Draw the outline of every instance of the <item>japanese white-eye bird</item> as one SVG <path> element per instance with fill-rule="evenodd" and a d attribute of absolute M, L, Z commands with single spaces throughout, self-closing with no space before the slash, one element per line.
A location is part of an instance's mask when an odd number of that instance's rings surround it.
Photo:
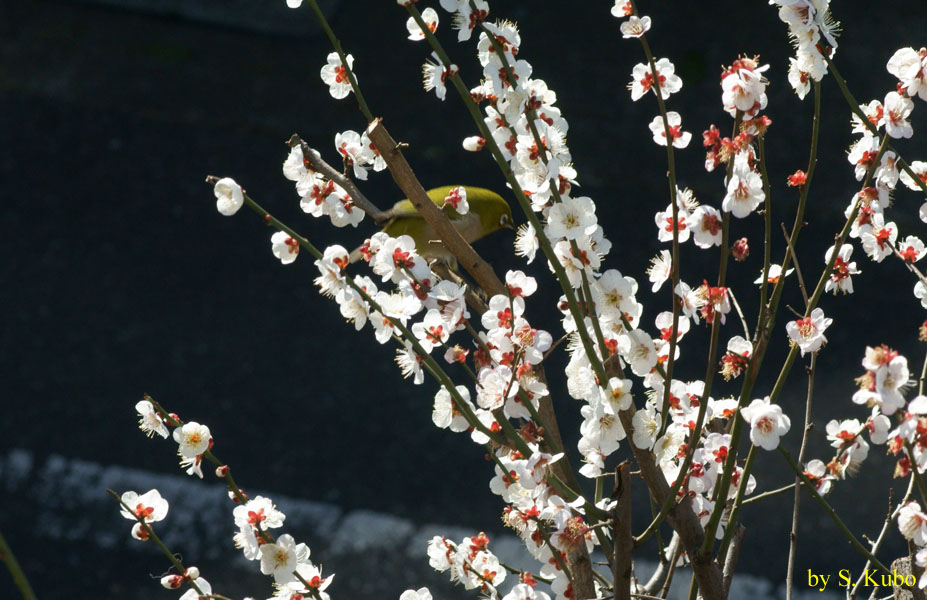
<path fill-rule="evenodd" d="M 494 192 L 484 188 L 468 186 L 444 186 L 427 190 L 426 194 L 438 206 L 444 205 L 444 210 L 450 221 L 469 244 L 500 229 L 513 227 L 511 208 L 502 197 Z M 409 234 L 415 242 L 418 253 L 427 258 L 440 258 L 454 262 L 453 257 L 431 227 L 408 199 L 403 199 L 395 204 L 387 213 L 389 218 L 383 227 L 382 231 L 393 237 Z M 470 208 L 463 216 L 456 211 L 451 202 L 444 203 L 452 191 L 460 187 L 464 188 L 466 201 Z M 352 263 L 359 258 L 359 253 L 352 253 Z"/>

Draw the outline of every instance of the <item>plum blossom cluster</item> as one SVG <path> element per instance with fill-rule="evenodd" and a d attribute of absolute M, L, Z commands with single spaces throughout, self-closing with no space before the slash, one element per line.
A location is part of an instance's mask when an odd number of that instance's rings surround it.
<path fill-rule="evenodd" d="M 261 573 L 274 577 L 276 592 L 270 600 L 291 600 L 311 597 L 321 600 L 328 600 L 329 596 L 325 591 L 335 575 L 322 576 L 321 568 L 309 560 L 310 550 L 306 544 L 296 542 L 290 534 L 284 534 L 275 539 L 269 531 L 282 526 L 286 517 L 267 497 L 259 496 L 251 499 L 228 478 L 228 466 L 222 465 L 216 469 L 216 476 L 226 478 L 229 484 L 229 497 L 238 504 L 231 513 L 238 532 L 233 537 L 234 545 L 241 549 L 246 559 L 260 562 Z M 208 427 L 192 422 L 182 423 L 177 415 L 169 414 L 167 422 L 148 396 L 134 407 L 140 417 L 139 428 L 149 436 L 157 434 L 166 439 L 168 435 L 168 423 L 175 425 L 173 437 L 179 446 L 178 453 L 183 457 L 182 466 L 192 460 L 195 465 L 186 472 L 202 477 L 201 462 L 206 451 L 213 446 Z M 148 523 L 164 520 L 168 510 L 168 504 L 155 489 L 140 496 L 135 492 L 127 492 L 121 496 L 123 517 L 137 521 L 131 533 L 136 539 L 145 540 L 149 537 Z M 163 576 L 161 584 L 168 589 L 177 589 L 185 583 L 193 582 L 204 595 L 213 593 L 210 584 L 199 576 L 199 570 L 192 566 L 181 575 L 175 574 Z M 198 596 L 195 587 L 183 595 L 181 600 L 195 600 Z"/>
<path fill-rule="evenodd" d="M 788 25 L 791 38 L 796 51 L 796 56 L 790 59 L 788 78 L 789 82 L 800 99 L 804 99 L 811 87 L 811 81 L 820 82 L 827 71 L 827 64 L 821 52 L 826 52 L 828 57 L 832 56 L 837 48 L 836 34 L 839 30 L 839 24 L 833 19 L 829 8 L 830 0 L 770 0 L 769 4 L 779 6 L 779 18 Z"/>
<path fill-rule="evenodd" d="M 924 241 L 913 235 L 901 237 L 898 225 L 888 215 L 898 182 L 913 191 L 923 192 L 927 183 L 927 162 L 913 161 L 902 170 L 902 164 L 894 151 L 879 147 L 889 138 L 907 138 L 913 136 L 913 128 L 909 120 L 914 107 L 913 97 L 926 98 L 924 78 L 927 50 L 915 51 L 911 48 L 904 48 L 895 52 L 887 64 L 887 71 L 898 79 L 897 89 L 887 93 L 883 101 L 875 99 L 858 107 L 865 119 L 853 114 L 853 133 L 860 135 L 851 145 L 847 157 L 854 168 L 856 180 L 863 180 L 872 171 L 872 184 L 853 196 L 845 214 L 853 219 L 850 236 L 857 239 L 868 257 L 876 263 L 894 255 L 911 267 L 926 254 Z M 852 249 L 845 243 L 836 259 L 829 289 L 852 292 L 851 276 L 859 273 L 848 259 Z M 927 309 L 927 286 L 922 275 L 918 275 L 913 293 Z M 919 218 L 927 223 L 927 201 L 920 206 Z M 831 260 L 833 247 L 827 253 L 826 260 Z M 880 132 L 884 132 L 885 140 L 880 140 Z"/>
<path fill-rule="evenodd" d="M 260 562 L 260 569 L 262 573 L 273 577 L 276 593 L 270 600 L 292 600 L 296 598 L 312 597 L 328 600 L 329 596 L 326 591 L 334 576 L 322 577 L 321 568 L 309 560 L 310 550 L 305 543 L 297 543 L 290 534 L 282 534 L 274 540 L 267 531 L 282 526 L 286 516 L 274 506 L 271 500 L 262 496 L 258 496 L 233 509 L 234 523 L 240 530 L 234 537 L 235 545 L 241 549 L 246 559 Z"/>
<path fill-rule="evenodd" d="M 294 182 L 297 193 L 300 197 L 300 207 L 305 213 L 315 217 L 328 217 L 335 227 L 356 226 L 364 219 L 364 212 L 355 206 L 348 192 L 335 182 L 327 178 L 312 168 L 312 163 L 306 159 L 300 146 L 294 146 L 283 164 L 283 173 L 286 178 Z M 359 179 L 366 179 L 368 170 L 382 171 L 387 166 L 365 133 L 362 134 L 349 130 L 335 135 L 335 145 L 344 162 L 345 168 L 351 168 L 355 177 Z"/>
<path fill-rule="evenodd" d="M 172 436 L 178 447 L 177 453 L 181 458 L 180 465 L 190 475 L 195 475 L 202 479 L 202 462 L 205 452 L 211 448 L 213 441 L 208 427 L 192 421 L 175 426 Z M 139 428 L 150 437 L 155 433 L 166 439 L 168 435 L 167 425 L 150 400 L 144 399 L 136 404 L 135 408 L 139 415 Z M 177 416 L 172 414 L 175 423 L 179 423 Z"/>
<path fill-rule="evenodd" d="M 624 440 L 651 457 L 679 500 L 690 506 L 701 525 L 720 539 L 730 532 L 728 502 L 752 493 L 757 480 L 737 462 L 739 428 L 746 422 L 753 447 L 774 451 L 791 428 L 791 420 L 770 395 L 744 406 L 735 398 L 713 399 L 707 380 L 684 381 L 670 375 L 685 335 L 703 321 L 720 329 L 732 307 L 734 297 L 726 286 L 682 282 L 670 250 L 660 251 L 648 273 L 654 294 L 671 278 L 674 309 L 655 316 L 653 337 L 643 329 L 637 279 L 603 266 L 610 249 L 591 197 L 575 195 L 578 177 L 567 141 L 569 126 L 556 104 L 557 95 L 522 56 L 520 31 L 511 21 L 488 22 L 489 6 L 485 0 L 439 0 L 461 42 L 478 33 L 477 54 L 483 77 L 467 98 L 482 106 L 481 135 L 464 139 L 465 150 L 489 149 L 506 163 L 512 187 L 530 222 L 520 228 L 514 248 L 531 263 L 542 248 L 564 291 L 559 303 L 569 360 L 565 373 L 568 394 L 580 402 L 582 475 L 593 480 L 607 474 L 606 462 Z M 397 362 L 404 376 L 421 385 L 428 373 L 440 380 L 431 415 L 435 426 L 465 433 L 485 448 L 496 467 L 489 488 L 505 502 L 504 519 L 541 565 L 537 576 L 524 571 L 507 595 L 498 590 L 507 575 L 482 533 L 455 543 L 439 536 L 428 543 L 429 562 L 454 582 L 493 598 L 550 600 L 534 587 L 542 579 L 558 600 L 576 596 L 565 565 L 573 555 L 609 545 L 598 523 L 614 506 L 610 500 L 591 501 L 563 486 L 553 474 L 565 464 L 564 453 L 551 449 L 537 413 L 549 391 L 540 370 L 554 339 L 528 322 L 526 301 L 538 287 L 535 279 L 518 270 L 506 273 L 505 292 L 488 298 L 476 324 L 469 311 L 467 284 L 430 263 L 413 238 L 380 232 L 353 253 L 338 245 L 328 247 L 315 262 L 320 293 L 336 300 L 341 314 L 359 330 L 369 324 L 378 343 L 398 343 Z M 728 139 L 713 125 L 702 134 L 708 172 L 726 164 L 725 192 L 720 208 L 699 204 L 691 191 L 672 186 L 670 203 L 655 215 L 658 240 L 710 249 L 726 241 L 730 219 L 747 219 L 767 201 L 757 142 L 772 124 L 765 115 L 768 66 L 755 57 L 741 56 L 721 73 L 721 107 L 734 118 L 738 130 Z M 860 136 L 847 153 L 858 180 L 875 179 L 853 198 L 845 216 L 851 221 L 850 234 L 874 262 L 893 254 L 912 267 L 927 251 L 915 235 L 900 239 L 897 226 L 885 216 L 898 181 L 915 190 L 927 183 L 927 163 L 913 161 L 909 175 L 899 157 L 882 146 L 881 127 L 889 138 L 910 138 L 914 95 L 927 100 L 927 51 L 905 48 L 893 55 L 887 69 L 900 80 L 897 89 L 863 107 L 852 128 Z M 802 469 L 820 495 L 860 467 L 872 444 L 885 444 L 898 457 L 897 475 L 927 470 L 927 397 L 904 400 L 909 378 L 907 360 L 890 348 L 867 348 L 855 401 L 871 410 L 868 419 L 831 420 L 825 432 L 837 455 L 831 461 L 811 460 Z M 276 582 L 278 599 L 308 596 L 325 599 L 329 581 L 309 559 L 309 548 L 287 535 L 269 536 L 285 519 L 269 499 L 237 497 L 235 543 Z M 823 76 L 837 43 L 828 0 L 771 0 L 790 29 L 797 55 L 790 61 L 789 80 L 801 99 Z M 295 146 L 283 165 L 284 176 L 295 182 L 303 210 L 314 217 L 328 216 L 337 227 L 357 226 L 364 217 L 345 189 L 312 168 L 321 158 Z M 649 126 L 655 142 L 670 153 L 691 143 L 678 113 L 665 110 L 663 103 L 683 85 L 668 58 L 653 59 L 645 45 L 647 61 L 634 66 L 628 87 L 633 102 L 653 92 L 662 110 Z M 365 134 L 345 130 L 334 139 L 346 171 L 359 181 L 387 166 Z M 788 339 L 802 355 L 819 353 L 833 320 L 809 303 L 808 315 L 786 324 Z M 758 328 L 756 338 L 731 336 L 718 366 L 725 381 L 742 376 L 765 349 Z M 212 440 L 207 427 L 187 422 L 173 432 L 187 471 L 203 477 L 199 465 Z M 840 239 L 824 256 L 829 266 L 826 291 L 853 293 L 852 246 Z M 331 53 L 320 74 L 335 99 L 357 91 L 351 55 Z M 423 67 L 423 86 L 443 101 L 450 79 L 459 84 L 459 71 L 437 48 Z M 643 38 L 653 24 L 626 0 L 616 0 L 612 10 L 624 39 Z M 927 514 L 910 502 L 898 510 L 898 528 L 918 546 L 927 546 Z M 413 12 L 413 0 L 397 0 L 414 15 L 406 24 L 410 40 L 432 40 L 441 19 L 434 9 Z M 215 182 L 218 212 L 230 216 L 248 199 L 240 186 L 228 178 Z M 285 264 L 293 262 L 306 241 L 282 230 L 272 236 L 272 253 Z M 168 428 L 150 403 L 138 405 L 143 431 L 167 437 Z M 451 366 L 472 376 L 473 386 L 453 385 L 433 356 L 436 352 Z M 791 271 L 770 263 L 756 283 L 779 288 Z M 469 211 L 465 188 L 456 188 L 444 199 L 461 215 Z M 349 276 L 348 265 L 363 259 L 375 276 Z M 787 180 L 805 194 L 810 174 L 799 170 Z M 644 406 L 635 406 L 628 369 L 643 388 Z M 750 246 L 744 237 L 731 247 L 735 260 L 745 260 Z M 431 600 L 429 590 L 407 590 L 400 600 Z M 927 281 L 921 276 L 914 293 L 927 306 Z M 451 337 L 466 331 L 474 338 L 469 346 Z M 917 555 L 918 564 L 927 565 L 927 549 Z M 595 582 L 598 597 L 611 592 Z M 927 222 L 927 202 L 919 213 Z"/>

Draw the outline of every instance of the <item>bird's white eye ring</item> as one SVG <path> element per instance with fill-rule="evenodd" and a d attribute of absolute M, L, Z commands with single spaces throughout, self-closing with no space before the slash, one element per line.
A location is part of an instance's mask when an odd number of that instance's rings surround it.
<path fill-rule="evenodd" d="M 499 222 L 500 226 L 504 226 L 508 224 L 509 220 L 509 219 L 508 215 L 504 214 L 502 214 Z"/>

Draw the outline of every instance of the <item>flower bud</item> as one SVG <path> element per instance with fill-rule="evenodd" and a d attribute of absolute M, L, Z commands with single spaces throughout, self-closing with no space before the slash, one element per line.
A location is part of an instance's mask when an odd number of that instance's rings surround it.
<path fill-rule="evenodd" d="M 749 255 L 748 238 L 744 237 L 737 240 L 733 245 L 731 250 L 734 258 L 736 261 L 740 262 L 746 259 Z"/>
<path fill-rule="evenodd" d="M 229 468 L 228 465 L 221 465 L 217 467 L 215 472 L 217 477 L 223 478 L 227 476 L 229 472 Z"/>
<path fill-rule="evenodd" d="M 184 581 L 184 577 L 176 574 L 170 574 L 162 577 L 160 581 L 162 586 L 167 589 L 176 589 L 180 588 Z"/>
<path fill-rule="evenodd" d="M 184 577 L 189 580 L 194 580 L 200 577 L 200 572 L 198 568 L 193 566 L 187 568 L 185 572 Z"/>
<path fill-rule="evenodd" d="M 462 145 L 465 150 L 472 152 L 476 152 L 481 150 L 485 145 L 486 141 L 483 137 L 477 136 L 471 136 L 466 138 L 465 138 Z"/>

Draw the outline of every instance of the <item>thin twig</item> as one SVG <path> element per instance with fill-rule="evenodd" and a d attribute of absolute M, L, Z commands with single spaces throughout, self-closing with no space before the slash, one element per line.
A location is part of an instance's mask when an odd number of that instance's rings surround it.
<path fill-rule="evenodd" d="M 892 506 L 892 491 L 890 487 L 889 492 L 889 507 L 879 535 L 871 547 L 872 554 L 876 554 L 880 548 L 885 536 L 893 521 L 894 513 L 894 509 Z M 854 600 L 864 580 L 871 563 L 867 561 L 864 568 L 852 589 L 847 596 L 848 600 Z M 912 476 L 909 480 L 908 488 L 903 499 L 899 505 L 903 505 L 908 502 L 914 488 L 914 480 Z"/>
<path fill-rule="evenodd" d="M 795 250 L 790 241 L 788 233 L 785 227 L 784 223 L 780 223 L 785 240 L 794 265 L 801 292 L 804 300 L 806 309 L 809 307 L 809 298 L 805 284 L 802 275 L 797 256 Z"/>
<path fill-rule="evenodd" d="M 748 326 L 741 308 L 731 288 L 727 288 L 727 292 L 741 321 L 744 331 L 746 341 L 751 339 Z"/>
<path fill-rule="evenodd" d="M 797 550 L 798 526 L 801 492 L 799 485 L 800 479 L 796 476 L 792 519 L 786 579 L 786 600 L 791 600 L 795 560 Z M 808 370 L 808 388 L 806 398 L 803 433 L 798 458 L 798 464 L 803 465 L 810 431 L 812 427 L 811 420 L 811 411 L 814 387 L 814 380 L 817 352 L 811 354 L 810 366 Z"/>
<path fill-rule="evenodd" d="M 28 579 L 18 562 L 15 555 L 3 536 L 0 532 L 0 561 L 5 563 L 17 588 L 22 596 L 24 600 L 36 600 L 36 597 Z"/>

